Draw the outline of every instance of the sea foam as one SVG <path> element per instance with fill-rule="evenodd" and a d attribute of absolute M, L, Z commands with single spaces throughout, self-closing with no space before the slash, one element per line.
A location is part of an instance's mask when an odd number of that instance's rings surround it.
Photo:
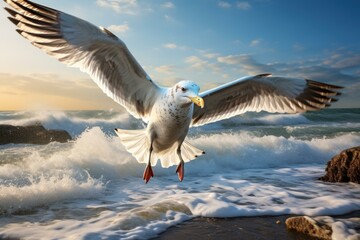
<path fill-rule="evenodd" d="M 87 130 L 75 140 L 64 145 L 56 143 L 48 146 L 24 146 L 24 151 L 28 148 L 29 153 L 22 159 L 12 164 L 8 163 L 0 166 L 1 191 L 0 206 L 1 210 L 32 208 L 37 204 L 42 205 L 66 199 L 76 192 L 83 196 L 88 197 L 95 192 L 99 192 L 107 181 L 127 177 L 141 177 L 144 165 L 138 164 L 134 158 L 126 151 L 116 136 L 105 134 L 98 126 Z M 189 163 L 185 167 L 187 176 L 209 176 L 214 173 L 226 173 L 230 170 L 253 169 L 282 168 L 302 164 L 325 164 L 330 157 L 342 149 L 360 143 L 360 136 L 355 134 L 346 134 L 335 139 L 314 139 L 307 141 L 273 136 L 255 137 L 250 134 L 241 132 L 229 134 L 216 134 L 194 137 L 188 140 L 208 153 L 206 155 Z M 158 165 L 155 169 L 156 176 L 175 176 L 174 171 L 175 166 L 170 169 L 163 169 Z M 32 195 L 41 196 L 37 200 L 28 196 Z M 88 196 L 85 192 L 89 192 Z"/>
<path fill-rule="evenodd" d="M 317 125 L 311 120 L 304 120 L 302 116 L 296 116 L 292 119 L 266 119 L 258 126 L 242 123 L 240 128 L 227 128 L 225 123 L 217 123 L 211 126 L 211 132 L 200 128 L 191 130 L 189 142 L 206 151 L 205 155 L 185 164 L 185 182 L 179 183 L 175 172 L 176 166 L 165 169 L 158 165 L 154 169 L 155 176 L 146 186 L 141 178 L 145 165 L 139 163 L 126 151 L 113 131 L 114 126 L 133 129 L 144 127 L 129 116 L 111 112 L 101 113 L 92 112 L 90 117 L 86 117 L 86 113 L 66 113 L 53 117 L 51 113 L 42 120 L 51 127 L 64 127 L 73 132 L 74 140 L 67 143 L 53 143 L 41 146 L 33 145 L 6 145 L 0 147 L 0 212 L 3 216 L 0 220 L 0 236 L 27 239 L 53 238 L 60 239 L 95 239 L 100 238 L 145 239 L 153 237 L 165 230 L 169 227 L 194 217 L 230 217 L 292 214 L 316 216 L 345 214 L 360 209 L 360 194 L 356 184 L 336 184 L 317 181 L 318 176 L 323 175 L 326 162 L 341 150 L 360 144 L 360 135 L 358 130 L 345 132 L 341 129 L 342 123 L 337 126 L 340 130 L 332 134 L 323 135 L 319 134 L 304 138 L 293 134 L 290 130 L 303 132 Z M 353 227 L 344 221 L 334 221 L 333 227 L 336 238 L 356 236 Z M 258 128 L 288 129 L 288 136 L 269 134 L 259 134 Z M 23 115 L 17 115 L 19 123 L 25 120 Z M 304 122 L 299 125 L 292 125 L 291 121 Z"/>

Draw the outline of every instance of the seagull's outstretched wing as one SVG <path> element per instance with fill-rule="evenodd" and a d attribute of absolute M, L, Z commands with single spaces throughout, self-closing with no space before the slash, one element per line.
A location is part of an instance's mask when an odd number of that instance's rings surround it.
<path fill-rule="evenodd" d="M 262 74 L 257 76 L 245 77 L 204 92 L 200 94 L 205 103 L 205 107 L 201 109 L 195 105 L 192 121 L 192 126 L 198 126 L 232 117 L 248 111 L 253 111 L 257 112 L 264 111 L 275 113 L 299 113 L 311 110 L 317 110 L 329 106 L 331 102 L 337 101 L 334 97 L 341 94 L 337 91 L 343 87 L 318 82 L 309 80 L 279 77 L 271 77 L 271 74 Z"/>
<path fill-rule="evenodd" d="M 17 31 L 34 45 L 48 53 L 67 65 L 80 68 L 82 71 L 87 72 L 103 91 L 115 101 L 125 107 L 131 114 L 137 118 L 141 118 L 146 121 L 149 113 L 160 89 L 157 85 L 155 85 L 129 51 L 124 43 L 108 30 L 104 28 L 98 27 L 88 22 L 57 10 L 40 5 L 27 0 L 3 0 L 13 9 L 5 8 L 11 15 L 10 20 L 18 27 Z"/>

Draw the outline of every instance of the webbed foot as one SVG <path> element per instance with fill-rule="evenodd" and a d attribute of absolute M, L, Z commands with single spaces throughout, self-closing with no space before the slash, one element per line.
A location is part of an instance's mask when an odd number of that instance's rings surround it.
<path fill-rule="evenodd" d="M 185 162 L 181 161 L 178 166 L 176 170 L 176 172 L 178 175 L 179 180 L 182 182 L 184 177 L 184 163 Z"/>
<path fill-rule="evenodd" d="M 143 176 L 143 180 L 144 178 L 146 185 L 152 176 L 153 178 L 154 176 L 153 171 L 151 165 L 148 164 L 144 171 Z"/>

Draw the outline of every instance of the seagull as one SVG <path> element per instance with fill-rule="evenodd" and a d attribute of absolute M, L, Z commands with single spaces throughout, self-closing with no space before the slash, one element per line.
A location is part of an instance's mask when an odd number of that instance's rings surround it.
<path fill-rule="evenodd" d="M 17 26 L 16 31 L 34 45 L 69 66 L 78 68 L 82 71 L 88 73 L 105 94 L 121 105 L 134 117 L 143 121 L 147 124 L 145 129 L 136 130 L 114 129 L 128 152 L 132 154 L 138 162 L 147 164 L 142 177 L 146 183 L 154 176 L 152 168 L 160 159 L 162 167 L 168 167 L 177 164 L 176 172 L 180 181 L 184 179 L 184 163 L 194 159 L 206 153 L 188 142 L 186 138 L 189 128 L 203 125 L 230 118 L 249 111 L 259 112 L 264 111 L 272 113 L 288 113 L 292 114 L 321 109 L 330 106 L 331 102 L 336 101 L 342 87 L 305 79 L 272 76 L 268 73 L 244 77 L 209 90 L 200 93 L 200 87 L 192 81 L 181 81 L 169 88 L 161 87 L 150 78 L 122 41 L 106 28 L 96 26 L 84 20 L 60 11 L 26 0 L 3 0 L 10 6 L 4 8 L 10 15 L 9 20 Z"/>

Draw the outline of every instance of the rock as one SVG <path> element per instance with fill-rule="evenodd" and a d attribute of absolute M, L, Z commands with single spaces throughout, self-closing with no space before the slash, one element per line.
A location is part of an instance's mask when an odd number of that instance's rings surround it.
<path fill-rule="evenodd" d="M 294 217 L 288 218 L 285 222 L 287 229 L 292 230 L 299 232 L 315 237 L 323 239 L 327 239 L 331 240 L 332 231 L 331 227 L 324 223 L 319 222 L 307 216 L 297 216 L 299 217 Z"/>
<path fill-rule="evenodd" d="M 61 130 L 49 130 L 45 129 L 42 125 L 22 126 L 0 125 L 0 145 L 5 144 L 14 143 L 19 144 L 17 143 L 26 144 L 47 144 L 54 141 L 63 143 L 68 141 L 72 139 L 68 132 Z"/>
<path fill-rule="evenodd" d="M 343 151 L 339 154 L 335 156 L 327 163 L 326 172 L 325 176 L 319 178 L 319 180 L 330 182 L 349 182 L 360 183 L 360 146 L 352 148 Z"/>

